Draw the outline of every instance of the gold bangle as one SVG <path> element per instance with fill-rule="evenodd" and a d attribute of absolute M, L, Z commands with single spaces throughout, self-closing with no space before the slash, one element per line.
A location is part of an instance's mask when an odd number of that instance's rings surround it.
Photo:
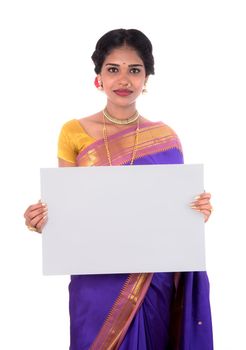
<path fill-rule="evenodd" d="M 27 228 L 31 231 L 33 231 L 38 232 L 37 228 L 36 228 L 32 226 L 27 225 Z"/>

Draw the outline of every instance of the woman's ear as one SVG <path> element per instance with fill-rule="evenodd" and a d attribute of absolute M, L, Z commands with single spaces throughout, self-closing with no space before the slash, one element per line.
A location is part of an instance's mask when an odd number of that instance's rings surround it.
<path fill-rule="evenodd" d="M 147 89 L 147 84 L 149 76 L 146 76 L 143 88 L 142 93 L 145 94 L 148 92 Z"/>
<path fill-rule="evenodd" d="M 149 74 L 148 76 L 146 76 L 144 84 L 146 86 L 149 78 Z"/>

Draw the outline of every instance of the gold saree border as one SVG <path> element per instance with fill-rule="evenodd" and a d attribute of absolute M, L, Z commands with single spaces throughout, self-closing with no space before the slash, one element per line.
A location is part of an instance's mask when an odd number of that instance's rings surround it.
<path fill-rule="evenodd" d="M 174 148 L 178 148 L 182 153 L 182 148 L 179 140 L 175 132 L 166 125 L 162 123 L 154 123 L 154 125 L 151 124 L 140 129 L 139 134 L 139 142 L 136 151 L 135 159 L 158 152 L 165 151 Z M 120 133 L 120 135 L 114 135 L 108 138 L 108 142 L 113 165 L 122 165 L 127 163 L 131 160 L 135 137 L 135 130 L 132 130 L 124 134 Z M 100 140 L 83 149 L 78 155 L 77 160 L 77 166 L 96 166 L 109 165 L 104 143 Z"/>
<path fill-rule="evenodd" d="M 138 274 L 130 274 L 125 282 L 121 291 L 116 300 L 109 313 L 96 338 L 90 348 L 90 350 L 117 350 L 122 342 L 130 324 L 145 297 L 147 291 L 152 279 L 153 275 L 152 273 L 140 273 Z"/>

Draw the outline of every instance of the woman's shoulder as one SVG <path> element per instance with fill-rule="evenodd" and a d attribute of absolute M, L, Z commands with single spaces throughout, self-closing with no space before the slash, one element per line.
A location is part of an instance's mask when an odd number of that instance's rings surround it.
<path fill-rule="evenodd" d="M 177 136 L 176 131 L 169 125 L 163 122 L 160 122 L 160 126 L 161 124 L 162 126 L 166 131 L 167 132 L 171 135 L 176 136 Z"/>
<path fill-rule="evenodd" d="M 159 129 L 162 133 L 165 132 L 165 134 L 176 136 L 177 136 L 176 132 L 175 131 L 171 126 L 160 120 L 158 121 L 151 121 L 150 119 L 142 117 L 145 125 L 150 127 L 151 128 L 155 128 Z"/>
<path fill-rule="evenodd" d="M 88 124 L 89 125 L 94 125 L 102 123 L 100 120 L 100 112 L 99 112 L 92 115 L 82 117 L 77 119 L 73 119 L 68 121 L 64 124 L 64 127 L 69 129 L 70 128 L 74 129 L 75 128 L 82 128 L 83 130 L 83 126 Z"/>
<path fill-rule="evenodd" d="M 87 132 L 87 128 L 85 127 L 87 124 L 87 122 L 91 121 L 91 117 L 82 117 L 84 118 L 77 119 L 73 119 L 69 120 L 63 124 L 61 129 L 61 133 L 72 136 L 77 135 L 79 134 L 81 138 L 86 137 L 90 137 L 90 136 Z"/>
<path fill-rule="evenodd" d="M 75 163 L 76 163 L 76 158 L 78 154 L 82 149 L 91 144 L 95 140 L 89 135 L 88 135 L 86 131 L 81 124 L 79 119 L 72 119 L 67 121 L 62 125 L 58 141 L 58 157 L 61 159 Z"/>
<path fill-rule="evenodd" d="M 63 132 L 69 133 L 75 131 L 80 130 L 81 128 L 80 124 L 78 119 L 72 119 L 67 121 L 62 125 L 62 127 L 61 128 Z"/>

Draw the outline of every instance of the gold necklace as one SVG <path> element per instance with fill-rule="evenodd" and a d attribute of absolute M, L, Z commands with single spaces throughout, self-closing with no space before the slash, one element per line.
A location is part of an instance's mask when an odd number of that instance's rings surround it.
<path fill-rule="evenodd" d="M 114 124 L 125 125 L 135 122 L 139 117 L 139 114 L 137 110 L 133 115 L 126 119 L 119 119 L 115 118 L 108 113 L 107 109 L 106 107 L 103 111 L 103 113 L 104 117 Z"/>
<path fill-rule="evenodd" d="M 107 132 L 106 127 L 105 116 L 103 113 L 103 132 L 104 144 L 106 149 L 108 161 L 110 166 L 112 166 L 111 154 L 110 153 L 109 149 Z M 130 165 L 133 165 L 134 160 L 136 155 L 137 145 L 138 147 L 139 133 L 139 117 L 137 121 L 137 126 L 136 130 L 135 139 L 132 156 Z"/>

